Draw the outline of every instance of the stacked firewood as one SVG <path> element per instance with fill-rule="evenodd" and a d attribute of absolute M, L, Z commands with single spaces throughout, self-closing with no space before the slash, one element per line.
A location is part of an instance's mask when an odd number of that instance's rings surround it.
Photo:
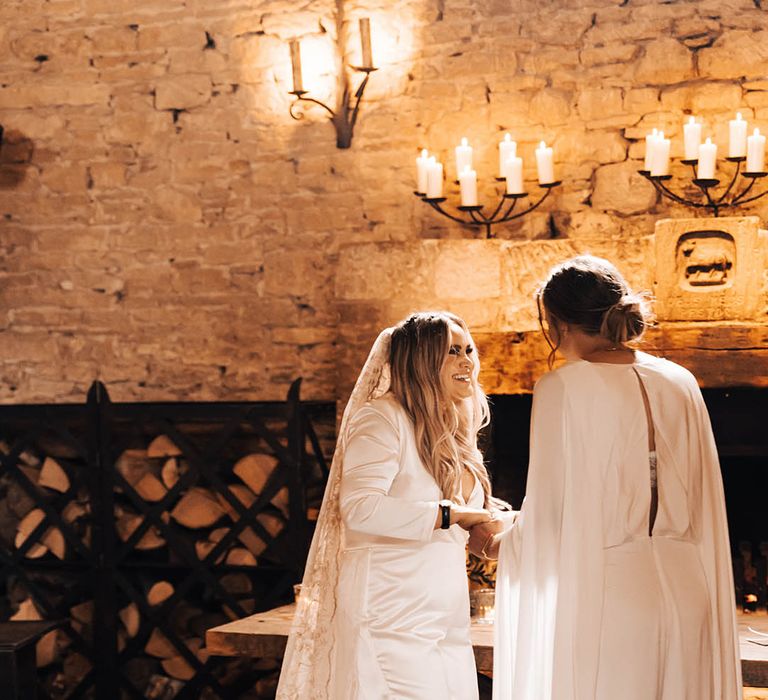
<path fill-rule="evenodd" d="M 150 611 L 158 611 L 173 596 L 180 577 L 178 567 L 189 569 L 189 563 L 155 522 L 138 537 L 131 537 L 147 518 L 147 514 L 192 468 L 181 451 L 166 435 L 159 435 L 144 448 L 125 449 L 113 465 L 126 484 L 117 478 L 114 497 L 115 533 L 124 546 L 131 540 L 133 549 L 125 555 L 137 562 L 146 560 L 155 566 L 140 568 L 133 580 Z M 56 498 L 65 505 L 58 513 L 86 547 L 91 547 L 91 505 L 77 480 L 85 480 L 84 464 L 64 449 L 63 454 L 23 452 L 17 461 L 18 467 L 36 490 L 35 500 L 8 474 L 0 475 L 0 534 L 7 550 L 18 552 L 34 533 L 34 539 L 22 554 L 26 560 L 77 560 L 70 542 L 54 524 L 40 532 L 36 532 L 46 513 L 38 504 Z M 183 682 L 192 678 L 197 671 L 156 626 L 149 632 L 141 607 L 127 597 L 119 611 L 118 652 L 142 639 L 140 651 L 125 665 L 125 673 L 146 697 L 172 697 Z M 289 493 L 282 487 L 255 519 L 261 527 L 246 527 L 210 562 L 220 586 L 234 597 L 247 614 L 255 609 L 255 591 L 250 571 L 269 555 L 269 537 L 278 538 L 288 520 Z M 193 478 L 159 515 L 162 522 L 175 529 L 199 561 L 205 560 L 241 517 L 228 498 L 205 482 L 205 478 Z M 171 608 L 165 623 L 203 665 L 209 656 L 204 644 L 205 629 L 239 617 L 238 611 L 215 599 L 215 594 L 196 591 L 197 597 L 186 592 Z M 59 629 L 40 640 L 37 647 L 37 665 L 55 669 L 48 689 L 52 696 L 64 697 L 91 668 L 88 658 L 74 649 L 65 631 Z M 256 501 L 279 462 L 269 453 L 251 452 L 235 461 L 230 471 L 219 475 L 232 497 L 248 508 Z M 45 614 L 22 584 L 16 581 L 8 592 L 14 620 L 41 619 Z M 68 609 L 71 627 L 89 641 L 94 609 L 92 600 L 84 600 Z M 257 671 L 254 686 L 260 697 L 269 697 L 274 691 L 275 661 L 263 660 L 247 669 L 251 674 Z M 0 442 L 0 450 L 8 455 L 8 446 Z"/>

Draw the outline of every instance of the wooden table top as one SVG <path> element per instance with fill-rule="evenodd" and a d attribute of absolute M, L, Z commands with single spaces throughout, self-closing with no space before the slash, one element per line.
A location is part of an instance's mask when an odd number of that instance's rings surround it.
<path fill-rule="evenodd" d="M 295 605 L 288 605 L 257 614 L 210 629 L 206 632 L 206 646 L 211 654 L 225 656 L 281 657 L 284 653 Z M 768 687 L 768 636 L 763 637 L 758 633 L 768 634 L 768 615 L 764 613 L 745 614 L 738 613 L 738 622 L 744 686 L 763 688 Z M 472 621 L 471 634 L 478 672 L 489 674 L 492 670 L 493 662 L 493 638 L 494 630 L 492 624 L 480 624 Z"/>

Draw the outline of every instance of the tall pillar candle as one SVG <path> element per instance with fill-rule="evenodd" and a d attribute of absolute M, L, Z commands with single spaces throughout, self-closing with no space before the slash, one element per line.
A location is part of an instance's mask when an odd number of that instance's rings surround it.
<path fill-rule="evenodd" d="M 506 133 L 503 140 L 499 142 L 499 177 L 505 177 L 505 172 L 506 164 L 510 157 L 516 156 L 516 142 L 512 140 L 510 134 Z"/>
<path fill-rule="evenodd" d="M 646 172 L 650 172 L 655 150 L 659 132 L 655 127 L 652 132 L 646 135 L 646 147 L 644 165 L 644 169 Z"/>
<path fill-rule="evenodd" d="M 506 178 L 506 194 L 522 194 L 525 192 L 523 182 L 523 160 L 519 157 L 513 154 L 505 163 L 504 177 Z"/>
<path fill-rule="evenodd" d="M 422 149 L 421 155 L 416 158 L 417 176 L 417 184 L 416 191 L 420 194 L 425 194 L 427 191 L 429 155 L 427 149 Z"/>
<path fill-rule="evenodd" d="M 468 140 L 465 136 L 461 141 L 460 145 L 455 148 L 455 155 L 457 176 L 467 167 L 472 170 L 473 149 L 468 144 Z"/>
<path fill-rule="evenodd" d="M 291 62 L 292 66 L 293 92 L 300 93 L 304 91 L 303 87 L 302 68 L 301 63 L 300 42 L 297 40 L 291 40 L 289 44 Z"/>
<path fill-rule="evenodd" d="M 696 160 L 698 157 L 699 148 L 701 141 L 702 128 L 701 124 L 696 122 L 694 117 L 691 116 L 688 123 L 684 125 L 684 160 Z"/>
<path fill-rule="evenodd" d="M 544 141 L 541 141 L 535 152 L 537 165 L 537 171 L 539 183 L 543 185 L 554 182 L 553 151 L 552 147 L 547 147 Z"/>
<path fill-rule="evenodd" d="M 427 189 L 426 194 L 427 198 L 438 198 L 442 197 L 443 191 L 443 165 L 435 160 L 435 156 L 430 156 L 427 166 Z"/>
<path fill-rule="evenodd" d="M 707 138 L 705 143 L 701 144 L 699 150 L 697 173 L 697 179 L 714 179 L 715 177 L 717 150 L 717 145 L 713 143 L 710 138 Z"/>
<path fill-rule="evenodd" d="M 650 167 L 650 176 L 665 176 L 669 174 L 669 168 L 670 148 L 671 144 L 670 139 L 665 138 L 663 131 L 659 131 L 658 136 L 655 142 L 653 155 Z"/>
<path fill-rule="evenodd" d="M 746 172 L 751 173 L 757 173 L 764 172 L 765 166 L 765 151 L 766 137 L 760 134 L 759 128 L 755 128 L 753 134 L 747 138 L 747 151 Z"/>
<path fill-rule="evenodd" d="M 461 199 L 461 206 L 477 206 L 478 201 L 477 196 L 477 177 L 476 172 L 468 167 L 465 167 L 459 174 L 458 178 L 459 180 Z"/>
<path fill-rule="evenodd" d="M 742 119 L 742 114 L 737 112 L 736 119 L 729 121 L 729 158 L 738 158 L 745 157 L 747 153 L 747 122 Z"/>
<path fill-rule="evenodd" d="M 370 26 L 370 22 L 369 18 L 361 18 L 359 21 L 359 26 L 361 41 L 361 48 L 362 68 L 373 68 L 371 41 Z"/>

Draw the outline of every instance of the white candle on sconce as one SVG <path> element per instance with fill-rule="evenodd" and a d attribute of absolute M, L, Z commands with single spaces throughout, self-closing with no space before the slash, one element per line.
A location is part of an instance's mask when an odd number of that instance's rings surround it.
<path fill-rule="evenodd" d="M 427 191 L 429 157 L 427 149 L 422 149 L 421 155 L 416 158 L 417 176 L 417 186 L 416 191 L 420 194 L 425 194 Z"/>
<path fill-rule="evenodd" d="M 670 139 L 664 138 L 664 131 L 659 131 L 657 137 L 654 141 L 653 152 L 650 167 L 650 176 L 665 176 L 669 174 L 669 164 L 671 143 Z"/>
<path fill-rule="evenodd" d="M 293 91 L 295 93 L 300 93 L 304 92 L 303 85 L 300 46 L 299 40 L 291 40 L 289 43 L 290 55 L 292 67 Z"/>
<path fill-rule="evenodd" d="M 697 174 L 697 179 L 714 179 L 715 175 L 717 151 L 717 145 L 711 142 L 711 138 L 707 138 L 705 143 L 701 144 L 699 148 Z"/>
<path fill-rule="evenodd" d="M 644 169 L 646 172 L 650 172 L 655 152 L 655 148 L 659 132 L 655 127 L 652 132 L 646 135 L 646 147 L 644 165 Z"/>
<path fill-rule="evenodd" d="M 736 114 L 736 119 L 729 121 L 729 158 L 738 158 L 745 157 L 747 153 L 747 122 L 743 120 L 740 112 Z"/>
<path fill-rule="evenodd" d="M 472 169 L 473 150 L 471 146 L 469 146 L 467 137 L 463 137 L 459 146 L 458 145 L 455 149 L 456 171 L 458 175 L 466 168 Z"/>
<path fill-rule="evenodd" d="M 523 175 L 523 162 L 521 157 L 514 155 L 507 159 L 504 168 L 504 176 L 506 179 L 506 194 L 524 194 Z"/>
<path fill-rule="evenodd" d="M 478 201 L 477 192 L 477 176 L 476 172 L 467 166 L 459 173 L 458 178 L 460 187 L 461 201 L 461 206 L 477 206 Z"/>
<path fill-rule="evenodd" d="M 760 134 L 759 128 L 755 128 L 753 134 L 747 138 L 747 150 L 746 173 L 759 173 L 764 172 L 765 164 L 765 153 L 766 137 Z"/>
<path fill-rule="evenodd" d="M 435 160 L 435 156 L 430 156 L 427 166 L 427 179 L 426 198 L 438 198 L 442 197 L 443 189 L 443 165 Z"/>
<path fill-rule="evenodd" d="M 553 158 L 553 151 L 552 147 L 547 147 L 545 142 L 541 141 L 535 152 L 537 165 L 538 182 L 543 185 L 549 184 L 555 181 L 554 175 Z"/>
<path fill-rule="evenodd" d="M 362 63 L 361 68 L 368 69 L 374 68 L 373 67 L 371 42 L 370 25 L 370 18 L 361 18 L 359 21 L 359 26 L 361 42 L 361 53 Z"/>
<path fill-rule="evenodd" d="M 699 148 L 701 144 L 702 125 L 696 122 L 695 117 L 690 116 L 688 123 L 684 124 L 684 160 L 695 160 L 698 158 Z"/>
<path fill-rule="evenodd" d="M 506 133 L 503 140 L 499 142 L 499 177 L 505 177 L 505 167 L 510 157 L 516 156 L 516 151 L 517 143 L 511 139 L 511 135 Z"/>

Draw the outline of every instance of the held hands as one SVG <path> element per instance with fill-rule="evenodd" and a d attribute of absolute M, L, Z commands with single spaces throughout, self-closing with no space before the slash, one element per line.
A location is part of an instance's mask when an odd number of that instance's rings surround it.
<path fill-rule="evenodd" d="M 484 523 L 490 523 L 493 517 L 490 511 L 485 509 L 472 507 L 454 503 L 451 507 L 451 524 L 457 524 L 465 530 L 469 530 Z"/>
<path fill-rule="evenodd" d="M 518 513 L 514 511 L 507 511 L 503 512 L 493 511 L 494 518 L 490 521 L 478 523 L 470 529 L 469 546 L 470 552 L 476 556 L 488 559 L 494 559 L 498 558 L 499 545 L 502 533 L 511 528 L 515 521 Z"/>

